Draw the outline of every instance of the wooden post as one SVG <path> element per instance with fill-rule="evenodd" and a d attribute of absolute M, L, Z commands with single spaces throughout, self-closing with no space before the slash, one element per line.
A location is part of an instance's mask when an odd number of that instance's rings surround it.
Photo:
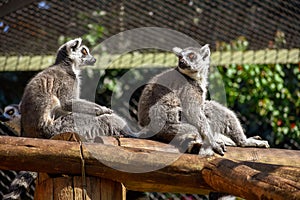
<path fill-rule="evenodd" d="M 52 177 L 44 173 L 39 173 L 36 183 L 35 200 L 113 200 L 126 200 L 126 190 L 122 183 L 115 181 L 103 178 L 97 177 L 86 177 L 85 172 L 80 176 L 71 176 L 65 175 Z M 64 133 L 66 134 L 57 135 L 51 138 L 57 140 L 61 140 L 77 142 L 81 142 L 83 140 L 77 134 L 73 133 Z M 86 170 L 84 164 L 82 164 L 82 170 Z M 81 156 L 81 162 L 85 163 L 81 154 Z"/>
<path fill-rule="evenodd" d="M 37 181 L 36 180 L 35 200 L 113 200 L 126 200 L 126 192 L 125 187 L 121 183 L 114 181 L 102 178 L 96 177 L 86 177 L 86 180 L 84 181 L 83 180 L 81 176 L 69 176 L 51 177 L 43 173 L 39 173 Z M 85 182 L 86 186 L 84 187 L 84 183 Z"/>

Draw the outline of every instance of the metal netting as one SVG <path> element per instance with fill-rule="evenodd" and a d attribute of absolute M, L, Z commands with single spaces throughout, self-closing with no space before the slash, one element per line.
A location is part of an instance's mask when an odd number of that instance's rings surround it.
<path fill-rule="evenodd" d="M 14 0 L 5 0 L 0 2 L 0 42 L 0 54 L 5 55 L 43 55 L 52 54 L 57 50 L 59 36 L 78 37 L 89 32 L 88 24 L 94 23 L 103 26 L 104 30 L 102 40 L 122 31 L 140 27 L 147 27 L 152 26 L 168 28 L 179 31 L 197 40 L 200 44 L 209 43 L 212 49 L 218 49 L 222 42 L 230 42 L 241 36 L 246 38 L 249 43 L 248 49 L 254 50 L 277 47 L 290 49 L 300 47 L 300 10 L 299 12 L 300 2 L 296 0 L 266 0 L 262 1 L 256 0 L 227 1 L 219 0 L 202 1 L 184 0 L 168 0 L 164 1 L 156 0 L 149 1 L 143 0 L 139 1 L 129 0 L 116 1 L 118 0 L 86 1 L 72 0 L 23 1 L 21 8 Z M 180 41 L 180 37 L 175 39 Z M 159 35 L 153 36 L 159 38 Z"/>

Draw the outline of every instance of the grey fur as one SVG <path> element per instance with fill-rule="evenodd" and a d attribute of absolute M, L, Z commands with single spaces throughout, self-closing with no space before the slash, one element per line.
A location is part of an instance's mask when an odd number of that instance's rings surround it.
<path fill-rule="evenodd" d="M 90 141 L 97 136 L 106 135 L 113 135 L 123 131 L 130 132 L 124 120 L 107 107 L 98 105 L 94 103 L 80 98 L 80 71 L 82 66 L 94 64 L 96 60 L 89 52 L 88 48 L 80 44 L 82 39 L 78 38 L 66 43 L 59 48 L 57 54 L 55 64 L 44 70 L 35 76 L 27 85 L 24 92 L 20 106 L 22 115 L 21 120 L 22 136 L 28 137 L 49 138 L 57 134 L 64 132 L 76 132 Z"/>
<path fill-rule="evenodd" d="M 204 104 L 204 113 L 208 120 L 212 130 L 219 139 L 223 141 L 226 145 L 230 146 L 253 147 L 264 147 L 268 149 L 269 145 L 267 141 L 263 140 L 258 136 L 247 138 L 244 133 L 241 125 L 239 121 L 234 112 L 219 103 L 214 101 L 210 101 L 206 100 Z"/>
<path fill-rule="evenodd" d="M 199 48 L 190 47 L 183 50 L 177 47 L 173 48 L 174 53 L 179 57 L 179 62 L 176 68 L 165 71 L 151 79 L 142 93 L 138 107 L 138 116 L 140 125 L 152 131 L 153 139 L 165 142 L 169 142 L 190 152 L 195 150 L 195 145 L 201 155 L 211 155 L 215 152 L 222 155 L 226 152 L 225 143 L 229 144 L 233 140 L 233 144 L 240 146 L 259 146 L 268 147 L 268 143 L 264 141 L 255 140 L 255 138 L 246 139 L 240 124 L 234 113 L 228 109 L 215 102 L 206 101 L 207 84 L 208 70 L 209 72 L 210 50 L 207 44 Z"/>

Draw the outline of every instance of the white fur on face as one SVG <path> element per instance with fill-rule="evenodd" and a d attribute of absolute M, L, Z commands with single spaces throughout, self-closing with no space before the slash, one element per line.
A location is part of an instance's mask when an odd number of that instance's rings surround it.
<path fill-rule="evenodd" d="M 177 47 L 173 48 L 174 53 L 180 57 L 180 59 L 183 59 L 183 61 L 187 67 L 182 69 L 179 65 L 179 71 L 184 74 L 195 80 L 202 80 L 207 78 L 208 71 L 209 67 L 210 57 L 210 50 L 208 45 L 204 45 L 203 47 L 199 48 L 190 47 L 183 50 Z"/>

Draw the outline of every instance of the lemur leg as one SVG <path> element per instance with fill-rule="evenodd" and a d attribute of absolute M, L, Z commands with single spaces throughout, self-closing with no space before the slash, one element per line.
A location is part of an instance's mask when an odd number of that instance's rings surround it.
<path fill-rule="evenodd" d="M 88 142 L 95 142 L 96 138 L 102 136 L 115 136 L 120 137 L 118 136 L 130 137 L 128 136 L 134 137 L 135 135 L 130 129 L 124 119 L 113 113 L 111 114 L 103 114 L 99 116 L 81 113 L 76 113 L 72 113 L 67 115 L 61 116 L 54 120 L 50 125 L 42 127 L 43 138 L 50 138 L 58 134 L 66 132 L 74 132 L 78 133 L 80 137 L 84 138 Z"/>
<path fill-rule="evenodd" d="M 182 152 L 192 153 L 194 154 L 198 154 L 203 144 L 202 138 L 201 137 L 196 127 L 193 126 L 187 123 L 180 123 L 178 124 L 166 124 L 159 132 L 155 133 L 156 132 L 151 132 L 152 136 L 151 139 L 162 142 L 171 144 L 177 148 Z"/>
<path fill-rule="evenodd" d="M 186 113 L 184 113 L 185 117 L 186 117 L 188 122 L 194 126 L 197 127 L 198 131 L 203 139 L 203 148 L 200 152 L 199 154 L 203 156 L 210 155 L 212 155 L 212 150 L 217 153 L 221 155 L 223 155 L 226 150 L 224 142 L 220 140 L 218 140 L 218 137 L 215 137 L 215 133 L 212 130 L 210 126 L 209 121 L 205 115 L 202 106 L 196 105 L 191 107 L 191 108 L 186 110 Z"/>
<path fill-rule="evenodd" d="M 166 101 L 169 103 L 164 102 L 163 100 L 158 102 L 150 108 L 149 113 L 150 122 L 146 128 L 152 136 L 146 136 L 155 140 L 160 141 L 165 143 L 169 143 L 173 145 L 183 152 L 194 153 L 198 153 L 200 148 L 202 145 L 202 139 L 196 127 L 190 124 L 181 122 L 181 112 L 180 101 L 175 97 L 170 101 Z"/>
<path fill-rule="evenodd" d="M 261 137 L 256 136 L 247 138 L 239 121 L 234 112 L 222 105 L 214 101 L 205 101 L 204 106 L 204 111 L 206 116 L 209 120 L 209 124 L 213 131 L 220 136 L 216 136 L 225 142 L 225 144 L 234 146 L 231 141 L 238 146 L 245 147 L 263 147 L 268 148 L 269 146 L 268 142 L 259 138 Z"/>

